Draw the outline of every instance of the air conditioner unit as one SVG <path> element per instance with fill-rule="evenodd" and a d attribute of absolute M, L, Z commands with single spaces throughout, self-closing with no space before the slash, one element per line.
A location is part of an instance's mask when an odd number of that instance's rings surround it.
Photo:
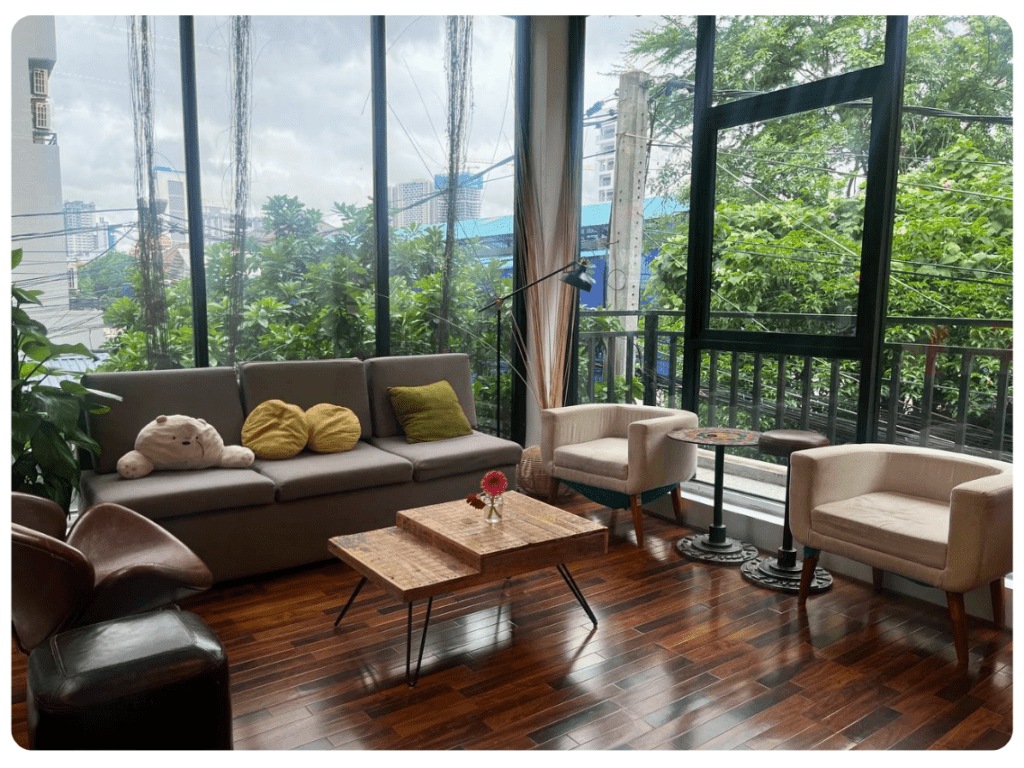
<path fill-rule="evenodd" d="M 48 96 L 48 71 L 43 68 L 34 68 L 32 72 L 32 94 L 35 96 Z"/>
<path fill-rule="evenodd" d="M 49 104 L 44 101 L 40 101 L 33 104 L 34 127 L 38 130 L 51 130 Z"/>

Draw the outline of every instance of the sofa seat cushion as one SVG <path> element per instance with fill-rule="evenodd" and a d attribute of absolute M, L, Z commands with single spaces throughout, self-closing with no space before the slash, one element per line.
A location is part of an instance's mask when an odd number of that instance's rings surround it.
<path fill-rule="evenodd" d="M 511 465 L 518 465 L 523 449 L 516 443 L 475 431 L 469 435 L 432 442 L 418 443 L 408 443 L 403 436 L 371 438 L 372 444 L 411 462 L 413 469 L 413 479 L 420 482 L 476 471 L 485 471 Z"/>
<path fill-rule="evenodd" d="M 557 469 L 561 467 L 599 476 L 624 480 L 628 479 L 628 438 L 607 437 L 580 443 L 566 445 L 555 448 L 553 455 L 554 473 L 557 477 Z"/>
<path fill-rule="evenodd" d="M 120 504 L 146 517 L 155 520 L 218 510 L 274 503 L 275 486 L 272 480 L 251 469 L 212 469 L 176 471 L 157 471 L 145 477 L 128 480 L 120 477 L 116 472 L 99 474 L 91 471 L 83 472 L 81 486 L 85 508 L 103 502 Z"/>
<path fill-rule="evenodd" d="M 316 454 L 305 452 L 285 461 L 256 461 L 253 468 L 272 481 L 277 486 L 276 499 L 281 502 L 409 481 L 413 476 L 413 465 L 405 459 L 360 441 L 350 450 L 342 453 Z"/>
<path fill-rule="evenodd" d="M 812 529 L 818 533 L 909 561 L 940 569 L 946 566 L 949 523 L 949 504 L 895 492 L 875 492 L 818 506 L 811 511 Z"/>

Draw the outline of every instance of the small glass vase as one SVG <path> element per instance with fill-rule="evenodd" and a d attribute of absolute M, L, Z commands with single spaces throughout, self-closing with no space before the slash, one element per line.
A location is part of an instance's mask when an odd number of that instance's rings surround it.
<path fill-rule="evenodd" d="M 480 496 L 485 505 L 486 513 L 485 521 L 488 523 L 500 523 L 502 519 L 503 499 L 502 495 L 491 496 L 485 493 L 481 493 Z"/>

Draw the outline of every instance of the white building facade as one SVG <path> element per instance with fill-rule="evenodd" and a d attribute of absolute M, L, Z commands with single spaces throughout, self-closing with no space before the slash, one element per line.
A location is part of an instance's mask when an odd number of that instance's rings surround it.
<path fill-rule="evenodd" d="M 46 326 L 51 340 L 60 343 L 81 343 L 93 350 L 104 342 L 101 313 L 95 310 L 71 310 L 70 305 L 70 276 L 63 207 L 59 148 L 48 95 L 49 78 L 57 59 L 54 17 L 50 16 L 26 16 L 17 22 L 12 32 L 12 112 L 12 247 L 23 249 L 21 265 L 12 274 L 12 283 L 26 289 L 41 290 L 41 306 L 29 305 L 25 307 L 31 316 Z"/>

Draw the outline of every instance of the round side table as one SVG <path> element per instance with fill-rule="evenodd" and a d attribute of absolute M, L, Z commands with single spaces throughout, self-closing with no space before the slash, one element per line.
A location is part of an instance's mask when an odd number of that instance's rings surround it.
<path fill-rule="evenodd" d="M 667 434 L 669 438 L 689 443 L 715 447 L 715 476 L 713 518 L 708 534 L 694 534 L 681 538 L 675 545 L 678 552 L 689 559 L 712 563 L 737 565 L 758 557 L 758 552 L 754 545 L 727 537 L 722 510 L 724 474 L 724 453 L 726 448 L 757 445 L 761 434 L 755 431 L 731 428 L 714 427 L 677 430 Z"/>

